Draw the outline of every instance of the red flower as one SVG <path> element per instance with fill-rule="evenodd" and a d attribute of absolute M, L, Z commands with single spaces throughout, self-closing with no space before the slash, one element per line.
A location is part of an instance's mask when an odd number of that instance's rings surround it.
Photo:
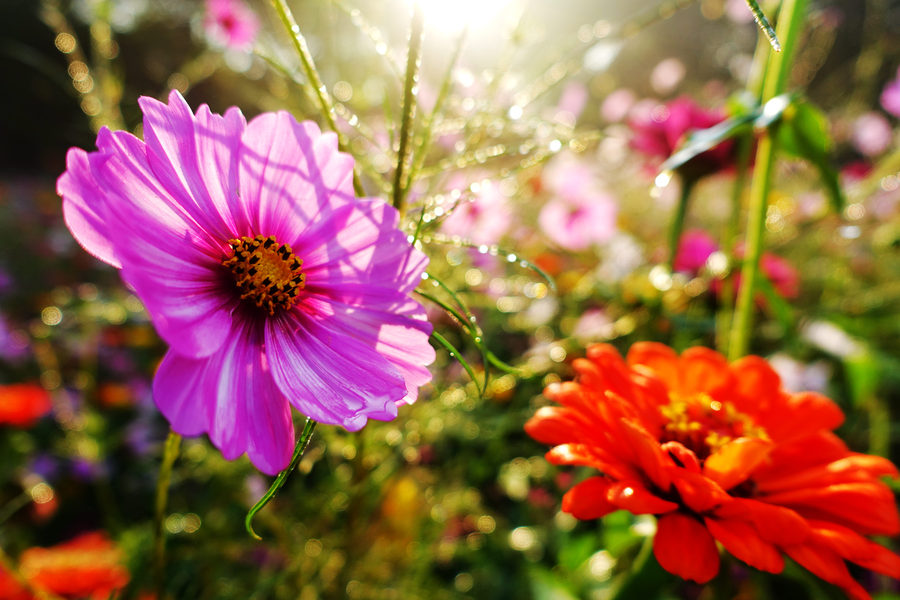
<path fill-rule="evenodd" d="M 562 509 L 580 519 L 595 519 L 620 509 L 658 516 L 654 553 L 661 566 L 673 574 L 704 584 L 720 570 L 717 543 L 737 558 L 758 569 L 774 573 L 782 572 L 785 554 L 822 579 L 842 587 L 852 599 L 870 598 L 849 573 L 845 560 L 893 577 L 900 577 L 900 557 L 865 537 L 900 534 L 900 520 L 892 491 L 878 478 L 899 475 L 895 466 L 884 458 L 851 452 L 831 430 L 843 422 L 843 413 L 830 399 L 813 392 L 791 394 L 782 389 L 777 374 L 762 358 L 750 356 L 729 364 L 723 356 L 704 347 L 687 350 L 680 357 L 668 347 L 655 343 L 633 345 L 625 361 L 610 345 L 594 345 L 587 348 L 587 358 L 574 361 L 577 379 L 548 386 L 544 395 L 562 405 L 541 408 L 524 428 L 537 441 L 555 445 L 546 455 L 551 463 L 593 466 L 602 473 L 574 486 L 564 495 Z"/>
<path fill-rule="evenodd" d="M 24 587 L 9 573 L 0 566 L 0 600 L 32 600 L 33 597 L 28 590 Z"/>
<path fill-rule="evenodd" d="M 653 170 L 676 151 L 688 136 L 695 131 L 709 128 L 723 121 L 727 116 L 721 111 L 708 111 L 699 106 L 691 98 L 681 97 L 667 104 L 658 106 L 645 117 L 632 119 L 629 125 L 633 133 L 631 147 L 658 162 L 652 166 Z M 732 141 L 728 140 L 692 158 L 678 169 L 687 179 L 695 179 L 731 168 L 735 162 L 735 147 Z"/>
<path fill-rule="evenodd" d="M 20 572 L 35 587 L 55 594 L 64 598 L 76 599 L 107 600 L 115 591 L 124 587 L 130 581 L 130 574 L 122 564 L 122 553 L 103 532 L 88 532 L 67 542 L 48 548 L 30 548 L 20 556 Z"/>
<path fill-rule="evenodd" d="M 18 427 L 30 427 L 52 409 L 48 393 L 38 385 L 30 384 L 15 384 L 13 385 L 0 386 L 0 425 L 9 424 Z"/>

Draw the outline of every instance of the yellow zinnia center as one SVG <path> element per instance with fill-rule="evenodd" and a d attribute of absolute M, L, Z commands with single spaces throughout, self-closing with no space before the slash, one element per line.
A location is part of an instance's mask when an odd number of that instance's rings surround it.
<path fill-rule="evenodd" d="M 232 255 L 223 260 L 222 264 L 230 269 L 237 287 L 241 292 L 241 299 L 250 301 L 273 316 L 277 307 L 286 310 L 291 308 L 297 300 L 296 294 L 305 286 L 305 274 L 301 271 L 302 260 L 298 259 L 287 244 L 279 244 L 273 236 L 266 237 L 259 235 L 252 238 L 246 236 L 228 241 L 233 251 Z"/>
<path fill-rule="evenodd" d="M 723 445 L 738 437 L 757 437 L 767 439 L 767 435 L 764 429 L 755 424 L 749 416 L 740 412 L 730 403 L 717 400 L 704 393 L 686 395 L 671 393 L 669 404 L 661 408 L 661 414 L 669 421 L 665 424 L 662 442 L 677 441 L 693 451 L 701 461 Z"/>

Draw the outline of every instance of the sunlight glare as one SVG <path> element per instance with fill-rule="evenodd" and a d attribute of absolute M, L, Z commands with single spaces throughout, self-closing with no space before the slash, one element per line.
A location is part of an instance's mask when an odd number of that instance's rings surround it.
<path fill-rule="evenodd" d="M 509 4 L 510 0 L 457 0 L 453 1 L 441 0 L 413 0 L 420 4 L 427 20 L 432 27 L 437 27 L 451 32 L 461 30 L 464 26 L 475 27 L 496 16 L 505 5 Z"/>

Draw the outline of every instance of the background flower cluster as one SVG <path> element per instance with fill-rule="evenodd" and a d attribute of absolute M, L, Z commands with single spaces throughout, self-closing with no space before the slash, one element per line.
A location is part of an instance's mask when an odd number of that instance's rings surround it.
<path fill-rule="evenodd" d="M 740 286 L 725 233 L 733 223 L 733 185 L 741 148 L 729 141 L 692 159 L 668 177 L 657 178 L 660 166 L 690 133 L 748 113 L 742 91 L 753 78 L 758 31 L 743 0 L 576 2 L 564 12 L 551 3 L 521 0 L 446 3 L 421 1 L 426 20 L 405 228 L 431 260 L 420 289 L 432 324 L 454 351 L 438 344 L 432 382 L 392 422 L 371 422 L 357 434 L 321 426 L 291 480 L 255 520 L 263 543 L 247 537 L 243 518 L 270 483 L 246 458 L 227 462 L 205 437 L 186 439 L 174 468 L 166 521 L 169 563 L 164 592 L 172 598 L 538 598 L 839 598 L 841 592 L 788 560 L 782 574 L 767 576 L 724 554 L 721 575 L 707 588 L 653 571 L 640 586 L 623 585 L 655 527 L 655 519 L 622 511 L 584 522 L 561 510 L 561 497 L 592 470 L 551 465 L 523 426 L 547 401 L 544 387 L 574 377 L 573 361 L 593 342 L 610 343 L 623 354 L 637 341 L 658 341 L 677 349 L 722 344 L 721 310 Z M 182 92 L 193 109 L 206 102 L 218 114 L 235 104 L 249 117 L 279 108 L 326 125 L 275 9 L 263 1 L 10 0 L 0 5 L 0 69 L 7 89 L 0 104 L 0 297 L 0 600 L 46 593 L 65 598 L 154 598 L 152 523 L 156 477 L 168 426 L 153 403 L 150 383 L 165 349 L 139 300 L 110 268 L 84 252 L 66 230 L 54 186 L 70 146 L 92 148 L 100 125 L 142 134 L 137 97 Z M 828 0 L 811 4 L 790 80 L 822 117 L 821 138 L 845 199 L 838 211 L 815 163 L 791 157 L 779 161 L 765 224 L 767 241 L 751 351 L 768 359 L 789 391 L 818 391 L 833 399 L 847 417 L 837 431 L 851 449 L 896 460 L 900 383 L 900 156 L 897 149 L 900 112 L 900 8 L 878 0 Z M 290 3 L 334 106 L 338 129 L 355 159 L 366 194 L 389 199 L 399 137 L 410 1 Z M 865 589 L 883 599 L 900 598 L 898 582 L 858 569 L 851 572 Z M 693 191 L 675 256 L 667 238 L 683 185 Z M 65 587 L 72 580 L 95 583 L 84 588 Z"/>

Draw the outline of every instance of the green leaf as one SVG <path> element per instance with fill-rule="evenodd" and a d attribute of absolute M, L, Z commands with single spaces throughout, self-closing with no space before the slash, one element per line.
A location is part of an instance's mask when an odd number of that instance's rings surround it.
<path fill-rule="evenodd" d="M 844 359 L 844 364 L 853 403 L 857 407 L 863 406 L 875 396 L 881 379 L 881 367 L 876 357 L 868 351 L 863 351 L 852 355 Z"/>
<path fill-rule="evenodd" d="M 754 122 L 759 115 L 759 109 L 747 113 L 735 116 L 725 120 L 709 128 L 692 132 L 685 141 L 660 167 L 659 172 L 674 171 L 695 157 L 713 148 L 724 141 L 750 131 L 750 124 Z"/>
<path fill-rule="evenodd" d="M 767 307 L 785 331 L 786 332 L 792 331 L 796 320 L 792 306 L 778 293 L 770 279 L 763 272 L 757 279 L 757 285 L 758 291 L 762 294 L 766 301 Z"/>
<path fill-rule="evenodd" d="M 538 566 L 534 566 L 528 570 L 529 577 L 534 600 L 577 600 L 568 583 L 558 575 L 548 569 Z"/>
<path fill-rule="evenodd" d="M 839 213 L 843 209 L 845 201 L 837 170 L 832 166 L 829 154 L 831 149 L 831 140 L 828 130 L 827 118 L 819 109 L 807 102 L 795 102 L 784 113 L 781 126 L 776 133 L 780 148 L 789 154 L 809 161 L 817 170 L 828 194 L 832 209 Z"/>

